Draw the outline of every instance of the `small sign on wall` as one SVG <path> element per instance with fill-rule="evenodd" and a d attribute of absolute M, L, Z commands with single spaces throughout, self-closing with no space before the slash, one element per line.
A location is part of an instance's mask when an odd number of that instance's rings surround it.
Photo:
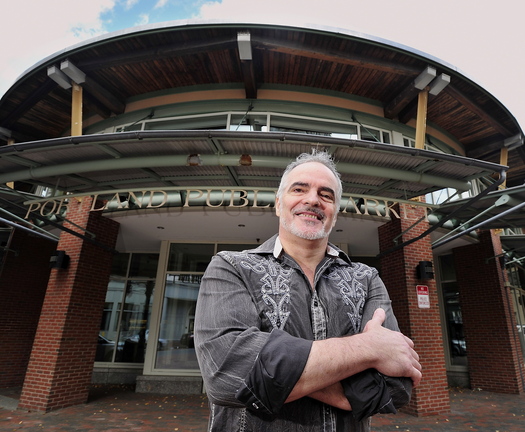
<path fill-rule="evenodd" d="M 430 308 L 430 305 L 429 290 L 428 286 L 422 285 L 417 285 L 416 288 L 417 291 L 418 305 L 419 308 Z"/>

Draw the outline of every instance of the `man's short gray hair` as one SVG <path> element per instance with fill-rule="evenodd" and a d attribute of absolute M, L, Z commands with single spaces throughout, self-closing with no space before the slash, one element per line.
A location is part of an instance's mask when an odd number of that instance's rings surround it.
<path fill-rule="evenodd" d="M 336 208 L 339 210 L 342 194 L 342 186 L 341 177 L 338 171 L 335 163 L 331 155 L 325 151 L 320 151 L 313 148 L 311 153 L 303 153 L 301 154 L 285 168 L 276 196 L 280 199 L 287 185 L 287 179 L 290 172 L 298 166 L 305 163 L 316 162 L 322 164 L 332 171 L 337 181 L 337 189 L 335 192 L 335 200 Z"/>

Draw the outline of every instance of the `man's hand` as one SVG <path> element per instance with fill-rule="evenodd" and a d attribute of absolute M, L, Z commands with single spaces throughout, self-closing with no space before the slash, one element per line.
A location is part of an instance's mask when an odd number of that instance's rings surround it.
<path fill-rule="evenodd" d="M 288 397 L 286 402 L 290 402 L 305 396 L 310 396 L 319 399 L 315 392 L 322 390 L 348 377 L 367 369 L 373 368 L 386 375 L 394 377 L 404 377 L 411 378 L 415 387 L 421 382 L 421 367 L 418 354 L 414 350 L 414 342 L 399 332 L 390 330 L 382 326 L 386 316 L 385 311 L 379 307 L 374 313 L 373 317 L 366 325 L 363 333 L 344 337 L 314 341 L 306 364 L 301 376 Z"/>
<path fill-rule="evenodd" d="M 385 375 L 397 377 L 403 376 L 411 378 L 415 387 L 420 383 L 422 375 L 422 368 L 419 362 L 419 356 L 414 349 L 414 342 L 409 338 L 405 336 L 401 333 L 384 328 L 382 325 L 386 318 L 385 311 L 379 307 L 374 313 L 373 317 L 366 325 L 362 334 L 367 336 L 367 346 L 373 359 L 372 367 Z"/>
<path fill-rule="evenodd" d="M 308 396 L 312 398 L 320 401 L 324 403 L 346 411 L 351 411 L 352 409 L 350 404 L 344 393 L 343 388 L 340 382 L 336 382 L 336 383 L 323 389 L 319 390 L 308 395 Z"/>

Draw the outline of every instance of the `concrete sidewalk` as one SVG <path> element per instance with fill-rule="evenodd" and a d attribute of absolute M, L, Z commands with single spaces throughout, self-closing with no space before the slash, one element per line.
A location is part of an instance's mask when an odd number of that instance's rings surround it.
<path fill-rule="evenodd" d="M 178 395 L 156 395 L 135 393 L 130 387 L 93 387 L 88 403 L 58 410 L 45 414 L 28 412 L 16 410 L 20 389 L 0 389 L 0 431 L 42 431 L 47 432 L 92 431 L 165 432 L 206 431 L 208 414 L 207 399 L 205 395 L 182 396 Z M 446 415 L 415 417 L 401 413 L 394 415 L 379 415 L 373 418 L 372 430 L 376 432 L 390 432 L 399 431 L 422 432 L 434 431 L 451 432 L 462 431 L 521 432 L 525 431 L 525 395 L 508 395 L 477 391 L 455 389 L 450 391 L 451 403 L 451 412 Z"/>

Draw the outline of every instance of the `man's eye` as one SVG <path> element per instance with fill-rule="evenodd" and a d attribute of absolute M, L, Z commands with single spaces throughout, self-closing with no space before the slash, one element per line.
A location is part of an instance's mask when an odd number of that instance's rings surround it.
<path fill-rule="evenodd" d="M 328 194 L 321 194 L 322 199 L 326 201 L 330 201 L 330 202 L 334 201 L 334 197 Z"/>

